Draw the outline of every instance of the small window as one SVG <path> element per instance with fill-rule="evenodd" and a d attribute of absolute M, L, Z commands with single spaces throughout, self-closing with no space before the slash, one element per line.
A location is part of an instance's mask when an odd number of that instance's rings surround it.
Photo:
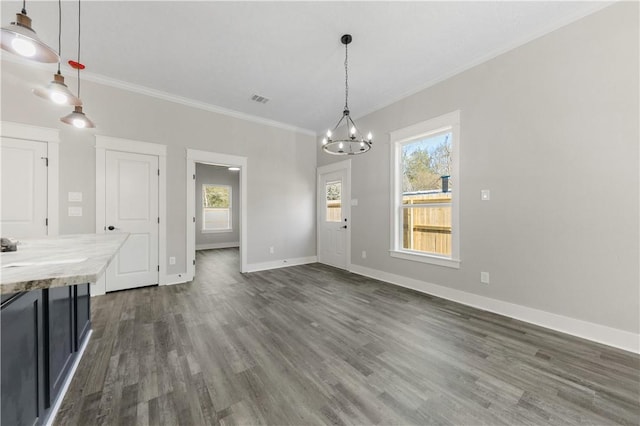
<path fill-rule="evenodd" d="M 327 182 L 325 186 L 326 204 L 326 222 L 342 222 L 341 203 L 341 181 L 336 181 L 334 182 Z"/>
<path fill-rule="evenodd" d="M 231 187 L 226 185 L 205 184 L 202 186 L 203 208 L 202 215 L 203 231 L 209 231 L 213 232 L 228 231 L 232 230 L 231 210 L 232 208 L 232 194 Z"/>
<path fill-rule="evenodd" d="M 391 256 L 454 267 L 459 267 L 458 227 L 457 220 L 459 187 L 457 157 L 457 151 L 459 120 L 458 113 L 452 113 L 392 133 L 393 154 L 394 188 L 392 198 L 393 220 L 393 230 Z"/>

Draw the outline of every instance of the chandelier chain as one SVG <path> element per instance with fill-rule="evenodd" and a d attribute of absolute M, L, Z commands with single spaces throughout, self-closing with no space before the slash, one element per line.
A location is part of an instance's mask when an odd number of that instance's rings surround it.
<path fill-rule="evenodd" d="M 61 31 L 62 17 L 61 4 L 61 0 L 59 0 L 58 3 L 58 54 L 59 58 L 58 63 L 58 74 L 60 74 L 61 70 L 60 66 L 61 58 Z"/>
<path fill-rule="evenodd" d="M 345 110 L 348 110 L 348 94 L 349 90 L 348 81 L 348 44 L 345 44 L 345 59 L 344 63 L 345 71 Z"/>

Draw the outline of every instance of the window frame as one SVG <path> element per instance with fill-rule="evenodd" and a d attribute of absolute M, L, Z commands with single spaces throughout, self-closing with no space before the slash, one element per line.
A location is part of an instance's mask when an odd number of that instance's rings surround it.
<path fill-rule="evenodd" d="M 461 186 L 459 153 L 460 149 L 460 111 L 458 110 L 394 131 L 390 133 L 390 208 L 391 212 L 390 234 L 391 238 L 389 252 L 391 257 L 458 269 L 461 265 L 460 252 L 460 234 L 459 217 Z M 445 256 L 413 250 L 404 249 L 402 245 L 403 210 L 402 197 L 402 147 L 407 144 L 445 132 L 451 132 L 452 164 L 451 179 L 455 184 L 455 193 L 452 193 L 451 210 L 451 224 L 452 228 L 451 239 L 451 256 Z"/>
<path fill-rule="evenodd" d="M 202 208 L 201 210 L 202 220 L 201 233 L 207 234 L 210 233 L 222 233 L 233 232 L 233 210 L 232 212 L 233 205 L 232 198 L 233 194 L 231 185 L 223 184 L 207 183 L 203 183 L 201 189 Z M 205 186 L 223 187 L 227 188 L 229 195 L 229 205 L 228 209 L 229 221 L 228 220 L 229 228 L 211 229 L 206 229 L 205 206 L 204 198 L 205 190 Z"/>

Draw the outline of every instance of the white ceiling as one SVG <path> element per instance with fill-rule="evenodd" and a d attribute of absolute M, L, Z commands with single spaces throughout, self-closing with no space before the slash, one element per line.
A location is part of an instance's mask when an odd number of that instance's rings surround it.
<path fill-rule="evenodd" d="M 87 67 L 85 75 L 101 76 L 196 101 L 318 132 L 333 126 L 340 116 L 344 102 L 344 48 L 339 39 L 344 32 L 354 35 L 349 51 L 350 107 L 354 118 L 366 114 L 449 76 L 604 7 L 607 3 L 586 1 L 572 2 L 542 1 L 482 2 L 186 2 L 82 1 L 82 61 Z M 57 47 L 57 1 L 37 2 L 27 1 L 27 11 L 39 36 L 52 47 Z M 77 30 L 77 1 L 63 3 L 63 57 L 64 61 L 75 58 Z M 2 26 L 12 20 L 22 3 L 2 0 Z M 271 99 L 266 105 L 249 101 L 254 93 Z"/>

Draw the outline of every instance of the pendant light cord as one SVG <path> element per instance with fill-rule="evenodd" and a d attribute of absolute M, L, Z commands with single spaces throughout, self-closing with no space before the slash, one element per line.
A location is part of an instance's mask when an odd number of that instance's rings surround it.
<path fill-rule="evenodd" d="M 80 60 L 81 40 L 81 0 L 78 0 L 78 46 L 77 59 L 78 65 L 79 65 L 81 64 Z M 78 66 L 77 71 L 77 84 L 78 88 L 77 90 L 78 94 L 78 98 L 80 98 L 80 66 L 79 66 Z"/>
<path fill-rule="evenodd" d="M 348 111 L 348 93 L 349 89 L 348 82 L 348 44 L 349 43 L 345 44 L 345 59 L 344 63 L 345 71 L 345 105 L 344 109 Z"/>
<path fill-rule="evenodd" d="M 61 75 L 60 61 L 61 63 L 61 25 L 62 21 L 61 14 L 61 0 L 58 0 L 58 22 L 59 26 L 58 37 L 58 54 L 59 58 L 58 63 L 58 69 L 57 73 Z"/>
<path fill-rule="evenodd" d="M 23 0 L 23 4 L 21 13 L 26 15 L 27 14 L 26 7 L 26 0 Z"/>

